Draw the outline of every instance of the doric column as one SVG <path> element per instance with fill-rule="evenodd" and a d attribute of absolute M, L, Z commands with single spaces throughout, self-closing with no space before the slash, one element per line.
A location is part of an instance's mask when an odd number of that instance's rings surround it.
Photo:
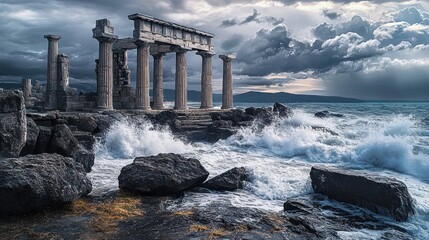
<path fill-rule="evenodd" d="M 149 43 L 143 41 L 137 40 L 135 42 L 137 46 L 137 67 L 136 90 L 136 97 L 135 108 L 145 110 L 150 110 L 150 97 L 149 92 L 150 86 L 149 73 L 149 61 L 150 47 Z"/>
<path fill-rule="evenodd" d="M 58 57 L 58 70 L 57 89 L 57 93 L 58 109 L 61 110 L 66 110 L 67 108 L 67 90 L 69 82 L 69 58 L 67 55 L 63 54 L 59 54 Z"/>
<path fill-rule="evenodd" d="M 223 79 L 222 100 L 222 109 L 229 109 L 233 108 L 233 92 L 232 71 L 232 62 L 235 58 L 235 56 L 233 55 L 221 55 L 219 56 L 223 61 Z"/>
<path fill-rule="evenodd" d="M 118 37 L 114 34 L 114 30 L 110 23 L 110 21 L 106 19 L 96 20 L 96 28 L 93 29 L 93 37 L 99 41 L 99 54 L 97 72 L 97 108 L 104 109 L 113 109 L 113 60 L 112 43 Z"/>
<path fill-rule="evenodd" d="M 175 105 L 174 109 L 180 110 L 184 110 L 188 109 L 187 102 L 187 75 L 186 54 L 187 50 L 182 48 L 178 48 L 177 50 L 176 48 L 176 66 L 175 87 Z"/>
<path fill-rule="evenodd" d="M 57 60 L 58 54 L 58 43 L 62 36 L 54 35 L 43 35 L 48 41 L 48 53 L 47 74 L 46 97 L 46 104 L 45 108 L 49 110 L 57 109 L 58 105 L 57 100 L 57 82 L 58 72 L 57 74 L 58 66 Z"/>
<path fill-rule="evenodd" d="M 201 109 L 208 109 L 213 107 L 212 85 L 212 56 L 215 54 L 211 52 L 206 52 L 200 51 L 196 53 L 202 57 L 202 64 L 201 85 Z"/>
<path fill-rule="evenodd" d="M 156 110 L 160 110 L 164 108 L 164 104 L 163 85 L 163 58 L 165 55 L 165 53 L 157 53 L 152 55 L 154 60 L 153 81 L 153 109 Z"/>
<path fill-rule="evenodd" d="M 26 102 L 31 95 L 32 90 L 31 79 L 23 78 L 22 81 L 22 89 L 25 101 L 26 99 Z"/>

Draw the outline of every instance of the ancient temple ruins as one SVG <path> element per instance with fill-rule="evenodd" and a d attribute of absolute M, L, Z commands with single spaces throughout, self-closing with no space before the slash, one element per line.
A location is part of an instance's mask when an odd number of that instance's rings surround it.
<path fill-rule="evenodd" d="M 77 91 L 68 87 L 68 67 L 69 61 L 67 56 L 58 53 L 58 42 L 61 37 L 54 35 L 44 35 L 48 40 L 48 56 L 47 83 L 45 93 L 45 110 L 52 110 L 57 109 L 66 111 L 85 110 L 91 108 L 111 110 L 115 109 L 164 110 L 163 79 L 163 59 L 166 54 L 175 54 L 176 58 L 175 87 L 175 93 L 174 110 L 188 110 L 187 97 L 187 71 L 186 54 L 193 51 L 202 58 L 201 81 L 201 109 L 213 109 L 212 84 L 212 58 L 215 54 L 212 42 L 214 35 L 203 31 L 158 19 L 138 13 L 127 17 L 134 22 L 133 38 L 118 38 L 108 19 L 96 20 L 96 26 L 93 30 L 93 37 L 99 41 L 99 57 L 95 61 L 96 68 L 97 90 L 95 96 L 90 94 L 77 94 Z M 220 55 L 219 58 L 223 60 L 222 109 L 229 109 L 233 108 L 232 62 L 236 56 L 230 55 Z M 137 49 L 137 67 L 135 88 L 131 87 L 131 73 L 128 67 L 128 50 Z M 153 56 L 153 87 L 152 91 L 153 100 L 151 104 L 150 96 L 150 71 L 149 66 L 150 56 Z M 31 80 L 23 80 L 23 86 L 24 94 L 31 86 Z"/>

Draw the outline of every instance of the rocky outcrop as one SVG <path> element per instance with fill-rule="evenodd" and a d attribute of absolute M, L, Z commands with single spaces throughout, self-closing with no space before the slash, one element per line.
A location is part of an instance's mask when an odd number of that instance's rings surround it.
<path fill-rule="evenodd" d="M 89 194 L 92 188 L 91 183 L 87 178 L 83 167 L 72 159 L 56 154 L 43 154 L 39 155 L 29 155 L 19 158 L 7 158 L 0 161 L 0 213 L 5 214 L 20 214 L 38 211 L 48 207 L 52 207 L 68 203 L 82 196 Z"/>
<path fill-rule="evenodd" d="M 273 112 L 278 113 L 279 117 L 286 117 L 286 118 L 294 116 L 293 115 L 293 110 L 291 108 L 284 105 L 280 103 L 275 103 L 273 107 Z"/>
<path fill-rule="evenodd" d="M 22 91 L 5 91 L 1 90 L 0 93 L 0 157 L 18 157 L 21 151 L 24 146 L 26 141 L 27 129 L 27 120 L 25 116 L 25 102 Z"/>
<path fill-rule="evenodd" d="M 202 187 L 212 190 L 223 191 L 232 191 L 243 188 L 243 182 L 247 179 L 246 170 L 244 167 L 236 167 L 210 179 L 204 183 L 203 182 Z"/>
<path fill-rule="evenodd" d="M 336 117 L 344 117 L 344 115 L 342 114 L 334 113 L 327 111 L 323 111 L 315 113 L 315 117 L 321 118 Z"/>
<path fill-rule="evenodd" d="M 397 180 L 374 176 L 354 171 L 320 167 L 312 167 L 310 174 L 313 189 L 316 193 L 320 193 L 338 201 L 353 204 L 370 210 L 380 214 L 390 216 L 399 221 L 404 221 L 414 214 L 413 202 L 405 184 Z"/>
<path fill-rule="evenodd" d="M 21 151 L 20 156 L 24 156 L 29 154 L 33 154 L 35 151 L 38 138 L 39 134 L 39 128 L 36 124 L 31 118 L 27 118 L 27 136 L 25 144 L 22 150 Z"/>
<path fill-rule="evenodd" d="M 135 159 L 133 163 L 124 167 L 119 176 L 119 187 L 122 189 L 146 195 L 169 195 L 179 193 L 187 189 L 198 186 L 206 180 L 209 174 L 197 159 L 187 158 L 180 155 L 169 153 L 171 154 L 160 154 L 156 156 L 144 157 L 139 157 Z"/>
<path fill-rule="evenodd" d="M 49 144 L 51 140 L 52 130 L 52 128 L 43 126 L 39 126 L 39 132 L 38 136 L 34 153 L 39 154 L 43 153 L 47 153 L 48 151 Z"/>

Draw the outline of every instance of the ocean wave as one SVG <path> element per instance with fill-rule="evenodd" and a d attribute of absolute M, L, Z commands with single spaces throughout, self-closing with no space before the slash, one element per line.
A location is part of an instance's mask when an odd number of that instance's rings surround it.
<path fill-rule="evenodd" d="M 184 153 L 192 150 L 191 146 L 174 137 L 170 130 L 167 128 L 156 127 L 148 121 L 144 120 L 133 120 L 125 118 L 116 122 L 110 127 L 101 141 L 97 142 L 95 149 L 96 159 L 127 159 L 142 156 L 146 156 L 155 155 L 159 153 Z"/>

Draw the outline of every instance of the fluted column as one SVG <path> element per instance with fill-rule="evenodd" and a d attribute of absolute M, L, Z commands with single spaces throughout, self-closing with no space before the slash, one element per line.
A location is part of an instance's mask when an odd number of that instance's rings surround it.
<path fill-rule="evenodd" d="M 176 52 L 176 67 L 175 88 L 175 105 L 174 109 L 180 110 L 184 110 L 188 109 L 187 102 L 187 73 L 186 58 L 186 54 L 187 50 L 185 49 L 177 49 Z"/>
<path fill-rule="evenodd" d="M 163 85 L 163 57 L 166 55 L 163 53 L 157 53 L 152 55 L 154 60 L 153 83 L 153 109 L 156 110 L 160 110 L 164 108 L 164 104 Z"/>
<path fill-rule="evenodd" d="M 57 60 L 58 56 L 58 43 L 62 36 L 54 35 L 43 35 L 48 41 L 48 51 L 47 74 L 46 97 L 46 104 L 45 108 L 49 110 L 57 109 L 58 105 L 57 98 L 57 86 L 58 68 L 58 64 Z"/>
<path fill-rule="evenodd" d="M 149 91 L 150 87 L 149 70 L 149 61 L 150 47 L 148 43 L 143 41 L 138 40 L 136 41 L 137 49 L 137 67 L 136 90 L 136 97 L 135 108 L 145 110 L 150 110 L 150 98 Z"/>
<path fill-rule="evenodd" d="M 233 55 L 221 55 L 219 56 L 223 61 L 223 79 L 222 100 L 222 109 L 229 109 L 233 108 L 233 92 L 232 71 L 232 62 L 235 58 L 235 56 Z"/>
<path fill-rule="evenodd" d="M 31 79 L 23 78 L 22 79 L 22 89 L 24 97 L 25 100 L 27 101 L 31 95 L 31 91 L 32 87 L 31 83 Z"/>
<path fill-rule="evenodd" d="M 201 85 L 201 104 L 200 108 L 203 109 L 208 109 L 213 107 L 212 85 L 212 57 L 215 53 L 207 52 L 197 52 L 197 55 L 200 55 L 202 58 L 202 64 Z"/>
<path fill-rule="evenodd" d="M 112 49 L 113 41 L 118 37 L 115 35 L 113 35 L 114 32 L 109 20 L 106 19 L 96 20 L 96 28 L 93 29 L 93 37 L 99 41 L 99 54 L 97 72 L 97 108 L 104 109 L 113 109 L 113 54 Z"/>

